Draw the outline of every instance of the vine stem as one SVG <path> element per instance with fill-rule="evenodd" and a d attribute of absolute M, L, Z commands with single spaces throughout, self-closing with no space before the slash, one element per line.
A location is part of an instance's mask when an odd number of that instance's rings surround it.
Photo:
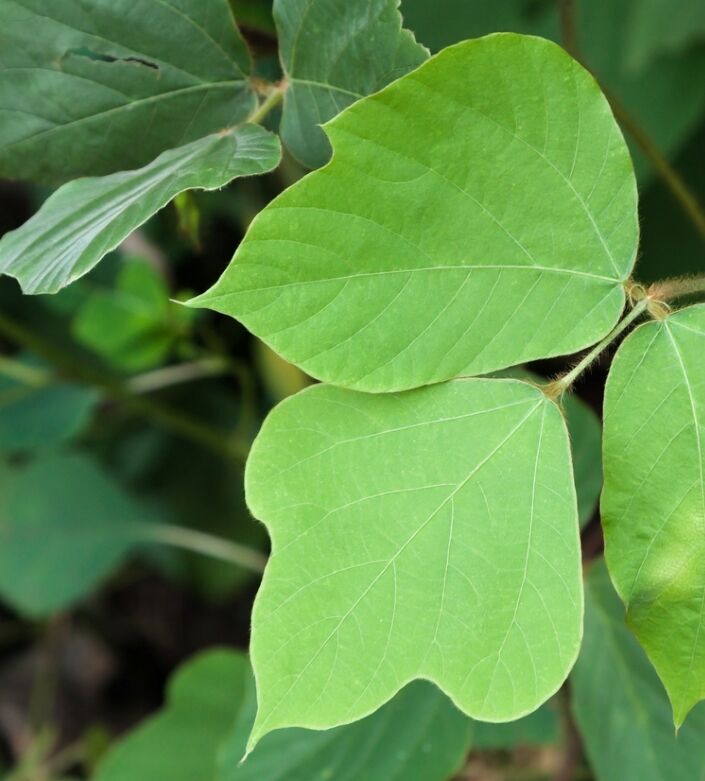
<path fill-rule="evenodd" d="M 185 527 L 166 524 L 149 524 L 146 531 L 149 538 L 159 543 L 203 554 L 244 568 L 257 573 L 263 573 L 267 557 L 258 551 L 231 541 L 209 534 Z"/>
<path fill-rule="evenodd" d="M 545 387 L 545 392 L 552 398 L 556 398 L 568 390 L 575 381 L 619 335 L 649 307 L 651 300 L 648 296 L 636 303 L 629 313 L 616 325 L 614 329 L 579 361 L 574 368 Z"/>
<path fill-rule="evenodd" d="M 650 286 L 648 293 L 649 297 L 658 300 L 667 301 L 672 299 L 701 293 L 705 293 L 705 276 L 696 276 L 694 277 L 684 277 L 667 279 L 657 282 Z"/>

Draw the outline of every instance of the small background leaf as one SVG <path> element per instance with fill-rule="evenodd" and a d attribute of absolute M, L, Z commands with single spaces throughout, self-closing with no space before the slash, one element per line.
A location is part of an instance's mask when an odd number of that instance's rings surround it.
<path fill-rule="evenodd" d="M 673 727 L 670 705 L 662 685 L 643 651 L 624 623 L 624 611 L 611 584 L 604 563 L 600 561 L 591 566 L 586 583 L 585 637 L 579 658 L 571 675 L 572 708 L 597 781 L 623 781 L 628 778 L 643 781 L 691 781 L 702 777 L 705 772 L 705 705 L 699 705 L 676 735 Z"/>
<path fill-rule="evenodd" d="M 282 140 L 295 157 L 305 165 L 314 168 L 323 165 L 330 156 L 330 145 L 320 126 L 356 100 L 377 91 L 424 61 L 428 56 L 428 51 L 415 41 L 411 33 L 401 28 L 401 17 L 398 10 L 400 0 L 373 0 L 363 3 L 346 0 L 274 0 L 274 16 L 279 36 L 280 56 L 289 84 L 285 97 L 281 128 Z"/>

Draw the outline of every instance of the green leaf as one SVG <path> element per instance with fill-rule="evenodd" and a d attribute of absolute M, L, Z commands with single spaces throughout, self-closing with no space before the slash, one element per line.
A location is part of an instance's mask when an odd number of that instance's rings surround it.
<path fill-rule="evenodd" d="M 106 177 L 81 179 L 65 185 L 48 198 L 39 211 L 20 228 L 5 235 L 0 241 L 0 272 L 16 277 L 25 293 L 53 293 L 85 274 L 97 264 L 103 256 L 116 247 L 133 231 L 182 191 L 194 188 L 210 190 L 222 187 L 236 177 L 263 173 L 273 169 L 279 163 L 280 149 L 277 138 L 259 126 L 246 125 L 239 128 L 206 137 L 176 149 L 166 151 L 150 164 L 138 170 L 117 173 Z"/>
<path fill-rule="evenodd" d="M 616 355 L 607 383 L 605 401 L 604 456 L 605 483 L 601 509 L 605 535 L 607 563 L 618 592 L 627 606 L 627 619 L 663 681 L 671 699 L 676 725 L 682 724 L 689 710 L 705 695 L 705 573 L 701 564 L 705 557 L 705 322 L 705 304 L 678 311 L 664 320 L 642 325 L 627 338 Z"/>
<path fill-rule="evenodd" d="M 239 764 L 256 709 L 253 678 L 247 659 L 240 653 L 223 650 L 209 650 L 185 663 L 171 680 L 165 708 L 116 744 L 100 766 L 94 781 L 153 781 L 158 778 L 173 781 L 280 781 L 395 781 L 444 781 L 454 774 L 467 751 L 472 726 L 431 683 L 419 682 L 410 685 L 381 710 L 358 724 L 322 733 L 300 730 L 281 731 L 268 737 L 243 764 Z"/>
<path fill-rule="evenodd" d="M 225 650 L 210 650 L 192 659 L 180 668 L 170 682 L 164 710 L 144 723 L 120 741 L 110 750 L 98 769 L 95 781 L 194 781 L 213 781 L 217 778 L 218 752 L 223 741 L 228 737 L 242 702 L 249 672 L 247 661 L 243 655 Z"/>
<path fill-rule="evenodd" d="M 327 138 L 319 126 L 358 99 L 375 92 L 423 62 L 428 56 L 428 50 L 416 42 L 412 34 L 401 27 L 401 16 L 398 10 L 400 0 L 372 0 L 363 4 L 344 0 L 275 0 L 274 16 L 279 36 L 280 57 L 289 85 L 286 93 L 281 126 L 282 139 L 294 156 L 302 163 L 312 168 L 321 166 L 329 159 L 331 150 Z"/>
<path fill-rule="evenodd" d="M 699 42 L 705 42 L 705 3 L 688 0 L 642 0 L 639 4 L 633 7 L 627 42 L 630 53 L 630 64 L 636 68 L 641 68 L 660 55 L 674 52 Z"/>
<path fill-rule="evenodd" d="M 149 263 L 137 259 L 125 262 L 118 275 L 115 289 L 100 289 L 92 292 L 80 307 L 72 324 L 72 333 L 79 342 L 93 350 L 114 366 L 125 371 L 142 371 L 160 365 L 168 355 L 178 334 L 179 322 L 189 310 L 170 302 L 168 289 L 163 278 Z"/>
<path fill-rule="evenodd" d="M 95 390 L 62 382 L 51 382 L 48 378 L 46 384 L 26 384 L 0 376 L 0 453 L 7 454 L 52 447 L 74 437 L 86 426 L 100 396 Z M 36 366 L 36 360 L 27 360 L 29 366 Z"/>
<path fill-rule="evenodd" d="M 564 397 L 564 405 L 567 425 L 570 436 L 574 475 L 578 502 L 578 514 L 581 527 L 585 526 L 591 519 L 595 511 L 603 484 L 602 471 L 602 456 L 601 452 L 602 438 L 601 424 L 594 411 L 577 396 L 567 393 Z"/>
<path fill-rule="evenodd" d="M 246 471 L 246 497 L 252 513 L 268 525 L 273 549 L 254 608 L 251 654 L 257 680 L 259 709 L 250 745 L 272 730 L 285 726 L 325 728 L 358 719 L 375 710 L 411 679 L 422 677 L 436 682 L 466 714 L 482 720 L 508 721 L 534 710 L 561 685 L 576 656 L 581 637 L 582 598 L 576 504 L 566 429 L 557 407 L 533 386 L 513 380 L 469 380 L 440 384 L 399 395 L 371 395 L 317 384 L 281 403 L 267 418 L 254 444 Z"/>
<path fill-rule="evenodd" d="M 571 675 L 572 708 L 597 781 L 623 781 L 628 778 L 643 781 L 691 781 L 705 775 L 705 706 L 699 706 L 678 733 L 674 732 L 668 699 L 646 656 L 624 623 L 624 612 L 614 591 L 603 563 L 599 562 L 590 569 L 586 585 L 585 638 L 579 658 Z"/>
<path fill-rule="evenodd" d="M 92 0 L 91 5 L 41 0 L 3 0 L 0 10 L 0 176 L 58 183 L 77 176 L 106 174 L 146 164 L 167 149 L 190 142 L 216 130 L 242 122 L 254 108 L 255 100 L 247 82 L 250 65 L 248 52 L 235 24 L 226 0 L 102 0 Z"/>
<path fill-rule="evenodd" d="M 536 746 L 549 745 L 558 743 L 560 735 L 558 714 L 555 707 L 548 703 L 544 703 L 539 709 L 517 721 L 501 724 L 497 724 L 482 722 L 476 722 L 473 734 L 473 748 L 480 750 L 489 750 L 510 749 L 522 746 Z"/>
<path fill-rule="evenodd" d="M 535 358 L 574 352 L 604 336 L 618 318 L 624 303 L 623 283 L 632 268 L 637 244 L 636 188 L 627 148 L 606 102 L 591 76 L 554 43 L 503 33 L 464 43 L 446 50 L 384 90 L 351 106 L 325 127 L 337 150 L 328 166 L 304 178 L 260 212 L 217 285 L 190 303 L 235 316 L 271 347 L 315 377 L 367 391 L 400 390 L 465 374 L 486 373 Z"/>
<path fill-rule="evenodd" d="M 221 752 L 219 781 L 392 781 L 445 781 L 455 775 L 468 751 L 473 724 L 453 706 L 445 695 L 429 682 L 417 681 L 408 685 L 388 703 L 362 721 L 323 732 L 297 729 L 279 730 L 266 737 L 243 764 L 239 766 L 255 716 L 256 702 L 252 680 L 247 696 L 231 738 Z"/>
<path fill-rule="evenodd" d="M 143 512 L 89 458 L 76 455 L 57 455 L 38 460 L 25 469 L 2 472 L 0 492 L 0 595 L 22 613 L 39 617 L 67 607 L 88 593 L 109 573 L 144 535 L 140 522 Z"/>

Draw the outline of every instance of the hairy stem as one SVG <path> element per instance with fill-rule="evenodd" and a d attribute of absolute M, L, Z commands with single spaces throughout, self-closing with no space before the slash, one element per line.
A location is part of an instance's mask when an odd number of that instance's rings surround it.
<path fill-rule="evenodd" d="M 662 301 L 667 301 L 681 297 L 705 293 L 705 276 L 694 276 L 668 279 L 657 282 L 650 286 L 648 293 L 650 297 Z"/>
<path fill-rule="evenodd" d="M 149 524 L 148 531 L 150 538 L 159 543 L 176 547 L 203 554 L 244 568 L 257 573 L 263 572 L 267 560 L 266 556 L 258 551 L 222 538 L 192 529 L 184 527 L 165 524 Z"/>
<path fill-rule="evenodd" d="M 579 361 L 574 368 L 548 385 L 545 390 L 553 399 L 561 395 L 572 386 L 575 381 L 623 331 L 647 309 L 650 303 L 650 298 L 644 298 L 638 302 L 624 318 L 616 325 L 614 329 Z"/>

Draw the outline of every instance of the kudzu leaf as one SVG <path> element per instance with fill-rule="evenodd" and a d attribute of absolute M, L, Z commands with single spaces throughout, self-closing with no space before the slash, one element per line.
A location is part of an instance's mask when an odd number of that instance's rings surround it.
<path fill-rule="evenodd" d="M 247 81 L 250 68 L 249 57 L 226 0 L 94 0 L 89 4 L 40 0 L 3 0 L 0 10 L 0 176 L 58 183 L 81 175 L 100 175 L 145 165 L 162 152 L 245 120 L 255 105 L 254 97 Z"/>
<path fill-rule="evenodd" d="M 98 768 L 95 781 L 195 781 L 215 781 L 220 778 L 217 771 L 219 750 L 224 740 L 228 737 L 242 704 L 249 672 L 249 666 L 243 654 L 218 649 L 205 652 L 191 659 L 179 669 L 170 681 L 165 706 L 162 712 L 146 721 L 120 741 L 109 751 Z"/>
<path fill-rule="evenodd" d="M 325 126 L 336 150 L 331 163 L 295 184 L 257 215 L 229 267 L 214 287 L 190 303 L 232 315 L 289 360 L 317 378 L 371 392 L 405 389 L 465 374 L 485 373 L 535 358 L 574 352 L 604 336 L 620 315 L 624 301 L 623 283 L 633 265 L 637 241 L 636 188 L 628 152 L 607 103 L 590 75 L 555 44 L 535 38 L 501 34 L 459 44 L 444 51 L 377 94 L 357 102 Z"/>
<path fill-rule="evenodd" d="M 459 769 L 468 750 L 473 727 L 472 722 L 459 712 L 439 689 L 427 681 L 416 681 L 408 685 L 389 702 L 362 721 L 322 732 L 298 729 L 279 730 L 265 737 L 244 763 L 240 764 L 256 712 L 254 681 L 250 676 L 250 685 L 232 735 L 221 750 L 219 781 L 379 781 L 447 781 Z"/>
<path fill-rule="evenodd" d="M 25 469 L 4 471 L 0 479 L 0 595 L 22 613 L 39 617 L 67 607 L 90 592 L 124 557 L 145 534 L 142 523 L 143 511 L 113 483 L 96 464 L 86 457 L 75 455 L 54 455 L 37 460 Z"/>
<path fill-rule="evenodd" d="M 560 686 L 575 658 L 581 637 L 582 599 L 576 505 L 566 428 L 557 407 L 535 387 L 515 380 L 469 379 L 431 386 L 400 395 L 373 395 L 317 384 L 281 403 L 267 418 L 254 444 L 246 470 L 246 497 L 252 513 L 267 524 L 273 549 L 254 608 L 251 653 L 257 681 L 259 708 L 249 747 L 271 730 L 286 726 L 325 728 L 359 719 L 379 707 L 413 678 L 432 679 L 468 715 L 486 721 L 508 721 L 534 710 Z"/>
<path fill-rule="evenodd" d="M 277 166 L 280 156 L 279 139 L 257 125 L 244 125 L 165 152 L 145 167 L 98 178 L 87 178 L 68 183 L 51 195 L 36 214 L 21 227 L 0 239 L 0 272 L 16 277 L 25 293 L 53 293 L 85 274 L 132 232 L 183 190 L 195 188 L 209 190 L 220 188 L 236 177 L 265 173 Z"/>
<path fill-rule="evenodd" d="M 282 65 L 289 83 L 285 96 L 281 127 L 282 141 L 300 162 L 312 168 L 323 165 L 330 156 L 330 145 L 319 125 L 330 119 L 359 98 L 373 93 L 420 64 L 429 56 L 426 48 L 417 43 L 411 33 L 401 27 L 401 16 L 398 10 L 400 0 L 371 0 L 365 3 L 350 2 L 346 0 L 274 0 L 274 17 L 279 36 L 279 46 Z"/>
<path fill-rule="evenodd" d="M 571 693 L 572 709 L 597 781 L 623 781 L 628 778 L 643 781 L 692 781 L 705 775 L 705 706 L 700 705 L 676 735 L 667 696 L 647 657 L 624 623 L 624 611 L 615 593 L 603 561 L 592 565 L 586 582 L 585 637 L 579 658 L 571 675 Z"/>
<path fill-rule="evenodd" d="M 622 344 L 613 363 L 606 386 L 603 453 L 605 480 L 601 509 L 605 537 L 607 566 L 627 609 L 627 621 L 646 650 L 668 692 L 676 725 L 681 725 L 691 708 L 705 696 L 705 572 L 702 567 L 705 551 L 705 304 L 678 311 L 664 320 L 639 326 Z"/>
<path fill-rule="evenodd" d="M 168 288 L 162 275 L 147 262 L 133 259 L 125 262 L 118 274 L 114 289 L 104 288 L 93 291 L 79 307 L 71 326 L 72 334 L 80 343 L 93 350 L 114 367 L 127 371 L 143 371 L 159 365 L 167 358 L 181 329 L 186 326 L 187 320 L 183 315 L 193 315 L 191 311 L 170 301 Z"/>

